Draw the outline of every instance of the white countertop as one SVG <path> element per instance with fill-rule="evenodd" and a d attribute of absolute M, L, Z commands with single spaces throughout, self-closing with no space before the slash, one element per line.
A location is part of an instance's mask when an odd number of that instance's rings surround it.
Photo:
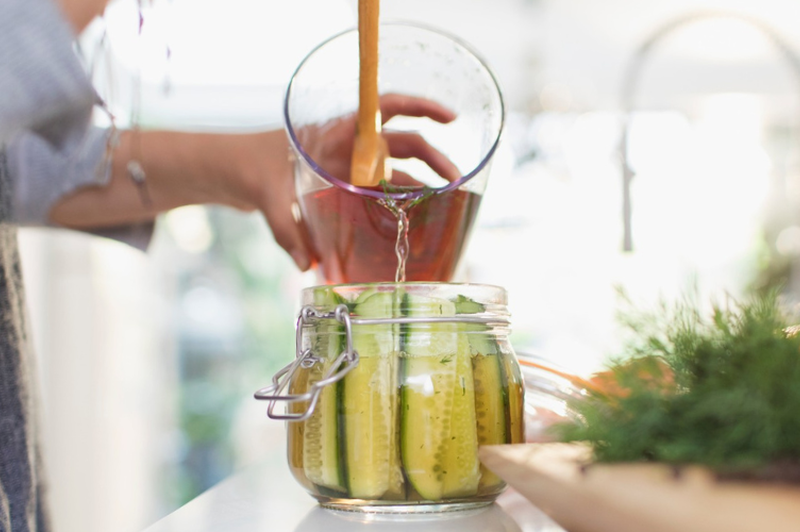
<path fill-rule="evenodd" d="M 540 511 L 514 492 L 510 490 L 501 495 L 496 504 L 477 510 L 417 516 L 383 515 L 378 516 L 321 509 L 314 499 L 303 490 L 291 475 L 283 449 L 270 452 L 263 463 L 232 476 L 148 528 L 143 532 L 357 532 L 368 528 L 370 532 L 398 532 L 412 529 L 421 532 L 565 532 Z"/>

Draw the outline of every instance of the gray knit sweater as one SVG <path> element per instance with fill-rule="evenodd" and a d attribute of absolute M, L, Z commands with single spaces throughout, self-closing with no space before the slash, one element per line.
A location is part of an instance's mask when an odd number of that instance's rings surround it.
<path fill-rule="evenodd" d="M 109 178 L 105 156 L 107 132 L 89 128 L 90 114 L 97 97 L 73 50 L 73 34 L 52 0 L 0 0 L 0 532 L 46 532 L 49 528 L 46 518 L 43 477 L 37 432 L 36 393 L 34 361 L 26 334 L 24 300 L 16 238 L 16 225 L 21 224 L 46 224 L 50 207 L 62 196 L 84 185 L 105 183 Z"/>

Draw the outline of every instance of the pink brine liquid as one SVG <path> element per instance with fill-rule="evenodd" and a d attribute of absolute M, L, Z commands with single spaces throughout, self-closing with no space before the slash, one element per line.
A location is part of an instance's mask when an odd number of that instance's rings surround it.
<path fill-rule="evenodd" d="M 369 196 L 357 194 L 338 187 L 331 187 L 302 196 L 304 214 L 318 254 L 318 267 L 325 282 L 329 284 L 404 281 L 451 281 L 473 226 L 481 198 L 478 194 L 457 189 L 438 194 L 434 193 L 416 202 L 396 203 L 389 198 L 378 200 Z M 381 186 L 372 189 L 382 191 Z"/>

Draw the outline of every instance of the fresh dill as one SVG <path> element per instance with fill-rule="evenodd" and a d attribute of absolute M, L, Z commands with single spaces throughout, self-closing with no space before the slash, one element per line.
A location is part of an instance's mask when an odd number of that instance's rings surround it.
<path fill-rule="evenodd" d="M 621 358 L 611 364 L 609 370 L 594 379 L 585 396 L 571 404 L 576 422 L 555 426 L 556 434 L 564 441 L 586 441 L 593 447 L 595 459 L 602 462 L 653 461 L 675 464 L 703 464 L 723 473 L 759 470 L 782 463 L 800 468 L 800 336 L 787 331 L 796 322 L 782 308 L 776 295 L 771 294 L 715 305 L 706 317 L 693 302 L 684 301 L 672 307 L 663 306 L 656 312 L 629 316 L 624 322 L 634 336 Z"/>
<path fill-rule="evenodd" d="M 417 187 L 391 185 L 387 180 L 381 180 L 379 184 L 383 188 L 384 196 L 382 203 L 393 212 L 397 215 L 397 211 L 400 207 L 397 200 L 392 197 L 393 194 L 397 194 L 415 192 L 421 189 Z M 420 193 L 415 195 L 409 200 L 402 203 L 402 208 L 407 210 L 417 205 L 433 195 L 437 190 L 428 186 L 423 186 Z"/>

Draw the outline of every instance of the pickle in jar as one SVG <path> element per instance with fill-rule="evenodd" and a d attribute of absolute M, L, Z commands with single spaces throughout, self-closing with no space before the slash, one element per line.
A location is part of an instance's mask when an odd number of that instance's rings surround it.
<path fill-rule="evenodd" d="M 291 433 L 290 455 L 296 473 L 301 473 L 320 496 L 403 503 L 428 501 L 443 502 L 495 495 L 504 487 L 504 482 L 482 466 L 476 456 L 479 445 L 509 443 L 521 423 L 521 408 L 518 412 L 508 385 L 522 382 L 515 378 L 508 380 L 514 366 L 513 353 L 503 350 L 492 325 L 459 320 L 459 316 L 485 312 L 483 305 L 461 296 L 453 300 L 422 295 L 404 287 L 371 287 L 347 302 L 330 287 L 315 289 L 315 305 L 329 310 L 344 302 L 351 310 L 351 320 L 367 319 L 414 318 L 413 323 L 352 323 L 352 343 L 360 362 L 340 381 L 325 387 L 312 417 Z M 346 346 L 344 327 L 337 320 L 320 320 L 312 334 L 311 344 L 322 360 L 310 369 L 294 384 L 294 388 L 317 381 Z"/>

